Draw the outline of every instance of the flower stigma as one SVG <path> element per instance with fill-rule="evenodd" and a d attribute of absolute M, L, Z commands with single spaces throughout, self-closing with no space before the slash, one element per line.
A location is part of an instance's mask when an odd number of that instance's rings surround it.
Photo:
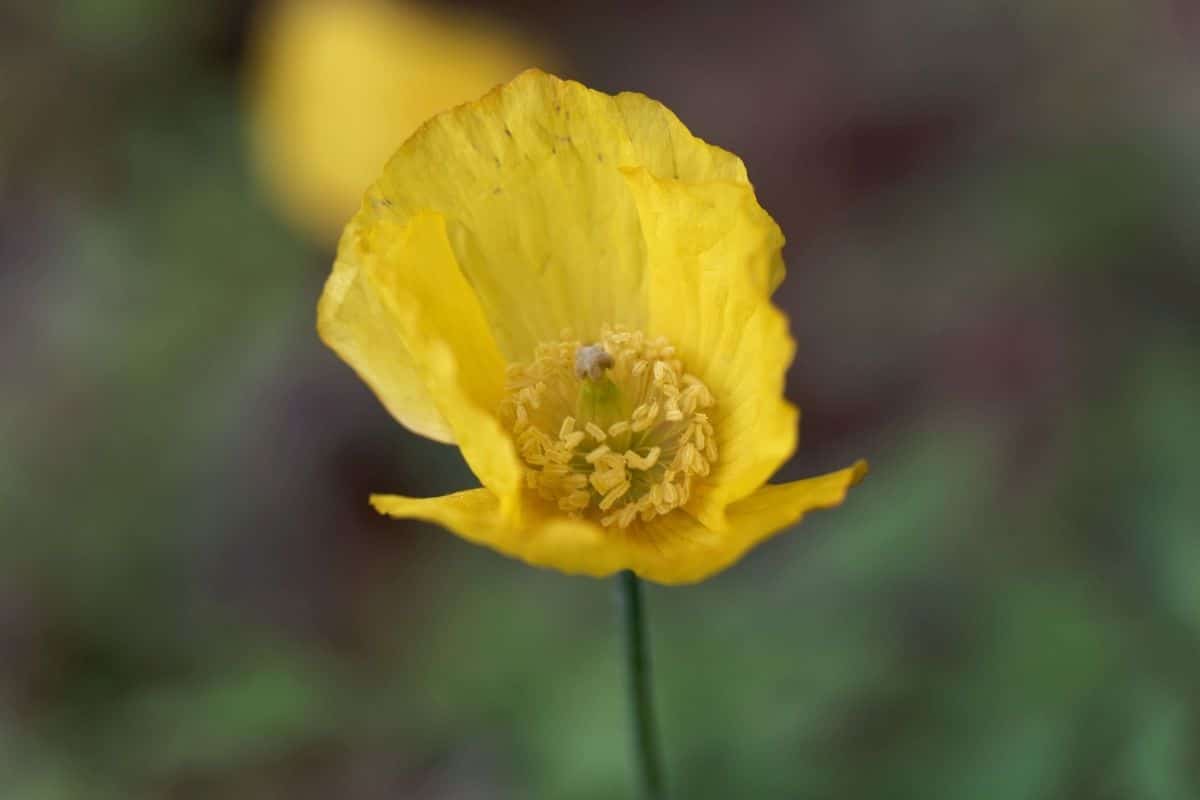
<path fill-rule="evenodd" d="M 661 337 L 650 339 L 644 333 L 619 326 L 605 327 L 597 342 L 583 343 L 564 330 L 559 341 L 538 344 L 532 362 L 512 364 L 507 369 L 507 396 L 501 407 L 501 417 L 511 429 L 525 469 L 525 486 L 570 516 L 595 518 L 606 527 L 628 528 L 636 520 L 647 522 L 687 504 L 696 480 L 706 477 L 719 456 L 709 413 L 716 401 L 702 380 L 687 372 L 674 347 Z"/>
<path fill-rule="evenodd" d="M 589 377 L 594 381 L 601 379 L 605 371 L 614 365 L 613 357 L 601 346 L 596 344 L 580 346 L 576 351 L 575 357 L 576 373 L 579 378 Z"/>

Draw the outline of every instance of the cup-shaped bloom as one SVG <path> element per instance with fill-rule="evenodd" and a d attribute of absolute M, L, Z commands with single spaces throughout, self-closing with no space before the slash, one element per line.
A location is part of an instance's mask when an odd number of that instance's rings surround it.
<path fill-rule="evenodd" d="M 268 4 L 253 29 L 247 99 L 255 164 L 271 200 L 287 220 L 321 244 L 333 245 L 347 218 L 354 213 L 363 192 L 395 150 L 422 123 L 435 114 L 475 98 L 497 84 L 511 79 L 536 58 L 532 47 L 494 22 L 400 0 L 277 0 Z"/>
<path fill-rule="evenodd" d="M 397 420 L 419 434 L 458 446 L 483 487 L 425 500 L 380 494 L 370 500 L 384 514 L 433 521 L 468 539 L 537 565 L 599 576 L 626 569 L 663 584 L 698 581 L 731 564 L 751 547 L 815 509 L 837 506 L 866 470 L 864 462 L 815 478 L 774 485 L 766 482 L 795 449 L 799 413 L 783 397 L 785 374 L 795 352 L 786 319 L 769 298 L 784 276 L 782 233 L 758 203 L 740 159 L 693 136 L 669 110 L 639 93 L 608 95 L 530 70 L 482 98 L 429 120 L 392 158 L 344 232 L 318 311 L 320 336 L 366 381 Z"/>

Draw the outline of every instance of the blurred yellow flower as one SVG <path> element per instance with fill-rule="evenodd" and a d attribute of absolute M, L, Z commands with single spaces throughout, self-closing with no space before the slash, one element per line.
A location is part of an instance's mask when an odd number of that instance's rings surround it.
<path fill-rule="evenodd" d="M 421 123 L 445 109 L 473 99 L 541 59 L 524 43 L 479 21 L 389 0 L 279 0 L 270 4 L 254 30 L 247 97 L 255 162 L 271 197 L 289 221 L 321 243 L 332 244 L 347 219 L 356 210 L 364 189 L 379 173 L 387 159 Z"/>
<path fill-rule="evenodd" d="M 370 501 L 384 514 L 435 521 L 470 540 L 538 565 L 599 576 L 626 569 L 663 584 L 698 581 L 733 563 L 748 549 L 812 509 L 836 506 L 867 470 L 864 462 L 824 476 L 777 485 L 763 485 L 795 449 L 799 413 L 783 397 L 784 377 L 795 350 L 785 317 L 769 300 L 784 274 L 781 230 L 758 203 L 740 159 L 694 137 L 668 109 L 639 93 L 610 96 L 530 70 L 479 100 L 433 118 L 399 149 L 347 227 L 319 306 L 318 328 L 323 340 L 354 368 L 400 422 L 421 435 L 457 445 L 484 487 L 426 500 L 376 494 Z"/>

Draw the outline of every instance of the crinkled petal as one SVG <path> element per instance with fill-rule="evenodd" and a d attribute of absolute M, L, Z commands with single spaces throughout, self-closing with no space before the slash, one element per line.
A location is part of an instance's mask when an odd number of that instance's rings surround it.
<path fill-rule="evenodd" d="M 608 96 L 531 71 L 477 101 L 431 120 L 399 150 L 347 229 L 321 312 L 321 334 L 361 373 L 400 419 L 457 442 L 485 488 L 427 500 L 375 495 L 371 502 L 384 514 L 436 521 L 468 539 L 534 564 L 598 577 L 626 568 L 662 584 L 698 581 L 731 564 L 755 544 L 814 508 L 836 506 L 865 471 L 865 463 L 810 480 L 763 488 L 766 480 L 794 451 L 798 413 L 783 397 L 784 376 L 794 351 L 786 320 L 769 298 L 783 276 L 782 234 L 758 203 L 739 160 L 692 137 L 670 112 L 641 95 Z M 720 454 L 704 482 L 696 485 L 686 509 L 620 530 L 566 515 L 521 488 L 522 466 L 495 413 L 502 402 L 504 362 L 528 360 L 538 342 L 560 339 L 565 328 L 588 340 L 608 323 L 623 324 L 672 341 L 686 366 L 713 391 L 717 403 L 710 413 Z"/>
<path fill-rule="evenodd" d="M 644 327 L 647 309 L 646 252 L 637 210 L 620 169 L 637 166 L 667 178 L 745 182 L 745 168 L 735 156 L 696 139 L 664 106 L 639 94 L 606 95 L 532 69 L 476 101 L 432 119 L 400 148 L 366 198 L 357 223 L 365 227 L 432 209 L 444 215 L 453 252 L 493 329 L 500 348 L 510 361 L 528 361 L 538 341 L 557 341 L 565 328 L 582 338 L 595 338 L 605 322 Z"/>
<path fill-rule="evenodd" d="M 687 181 L 726 181 L 749 184 L 745 167 L 740 158 L 722 148 L 711 145 L 694 136 L 676 115 L 659 102 L 637 92 L 624 92 L 610 98 L 615 104 L 632 149 L 630 158 L 622 159 L 618 167 L 641 166 L 655 176 Z M 567 81 L 568 86 L 581 88 L 598 98 L 610 97 Z M 540 75 L 539 81 L 551 76 Z"/>
<path fill-rule="evenodd" d="M 848 491 L 866 475 L 868 467 L 866 461 L 859 461 L 850 467 L 820 476 L 781 484 L 763 486 L 748 497 L 729 506 L 726 512 L 729 525 L 725 531 L 713 531 L 687 514 L 668 514 L 654 529 L 654 537 L 665 547 L 667 542 L 677 542 L 672 560 L 663 564 L 663 570 L 647 577 L 662 583 L 680 584 L 700 581 L 730 566 L 756 545 L 795 524 L 809 511 L 836 507 L 842 503 Z"/>
<path fill-rule="evenodd" d="M 420 434 L 457 443 L 469 465 L 484 484 L 506 497 L 515 498 L 522 476 L 511 440 L 494 415 L 503 395 L 504 362 L 469 284 L 456 262 L 440 215 L 427 213 L 410 216 L 405 224 L 379 219 L 367 228 L 351 224 L 343 237 L 337 261 L 318 308 L 318 330 L 324 341 L 354 368 L 398 420 Z"/>
<path fill-rule="evenodd" d="M 687 367 L 709 386 L 718 401 L 711 413 L 720 455 L 705 483 L 697 488 L 688 509 L 712 530 L 725 529 L 725 507 L 757 490 L 793 453 L 797 440 L 798 412 L 783 396 L 786 372 L 795 353 L 786 318 L 770 301 L 770 293 L 784 271 L 780 254 L 784 239 L 777 225 L 759 205 L 750 185 L 730 182 L 693 183 L 659 178 L 644 170 L 626 170 L 627 179 L 638 205 L 650 263 L 650 335 L 664 335 L 675 345 Z"/>
<path fill-rule="evenodd" d="M 628 567 L 634 547 L 625 537 L 615 537 L 607 530 L 590 522 L 547 511 L 540 504 L 532 503 L 524 506 L 519 522 L 508 519 L 501 512 L 502 500 L 489 489 L 475 489 L 433 498 L 414 498 L 392 495 L 372 495 L 371 503 L 378 512 L 394 517 L 420 519 L 441 525 L 465 539 L 534 565 L 552 568 L 563 572 L 601 577 Z"/>
<path fill-rule="evenodd" d="M 679 584 L 699 581 L 735 563 L 748 549 L 784 528 L 797 522 L 807 511 L 840 505 L 850 487 L 865 475 L 866 465 L 861 461 L 848 469 L 813 478 L 764 488 L 729 508 L 730 529 L 725 532 L 712 532 L 687 514 L 677 513 L 660 518 L 644 528 L 625 530 L 600 527 L 587 521 L 546 512 L 538 506 L 529 507 L 517 525 L 500 514 L 500 499 L 488 489 L 476 489 L 434 498 L 419 499 L 390 495 L 372 495 L 371 503 L 379 512 L 395 517 L 420 519 L 442 525 L 465 539 L 533 564 L 566 572 L 601 577 L 628 568 L 646 579 L 665 584 Z"/>

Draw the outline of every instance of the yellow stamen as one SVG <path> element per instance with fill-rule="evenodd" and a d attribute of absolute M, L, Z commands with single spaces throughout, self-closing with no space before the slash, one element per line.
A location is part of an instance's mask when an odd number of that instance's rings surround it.
<path fill-rule="evenodd" d="M 585 460 L 590 463 L 594 464 L 603 456 L 610 452 L 610 448 L 606 445 L 600 445 L 585 456 Z"/>
<path fill-rule="evenodd" d="M 608 429 L 608 435 L 612 437 L 616 437 L 630 430 L 630 422 L 623 420 L 613 424 Z"/>
<path fill-rule="evenodd" d="M 661 447 L 656 446 L 651 448 L 647 456 L 643 457 L 631 450 L 627 450 L 624 454 L 624 459 L 630 468 L 643 471 L 651 469 L 656 464 L 661 452 Z"/>
<path fill-rule="evenodd" d="M 624 471 L 620 470 L 609 470 L 593 472 L 590 477 L 590 483 L 597 492 L 603 495 L 607 495 L 618 486 L 627 482 Z"/>
<path fill-rule="evenodd" d="M 704 481 L 718 457 L 716 439 L 707 411 L 716 403 L 702 380 L 687 372 L 674 347 L 663 338 L 650 339 L 640 332 L 618 327 L 604 329 L 596 341 L 583 343 L 564 333 L 561 341 L 538 344 L 531 362 L 507 366 L 508 397 L 501 406 L 501 417 L 511 429 L 524 467 L 524 485 L 564 514 L 590 518 L 607 527 L 627 528 L 675 511 L 691 499 L 694 481 Z M 586 440 L 596 444 L 589 451 Z"/>
<path fill-rule="evenodd" d="M 626 494 L 631 487 L 631 483 L 627 479 L 623 481 L 606 493 L 599 504 L 600 510 L 605 511 L 609 510 L 615 502 Z"/>

